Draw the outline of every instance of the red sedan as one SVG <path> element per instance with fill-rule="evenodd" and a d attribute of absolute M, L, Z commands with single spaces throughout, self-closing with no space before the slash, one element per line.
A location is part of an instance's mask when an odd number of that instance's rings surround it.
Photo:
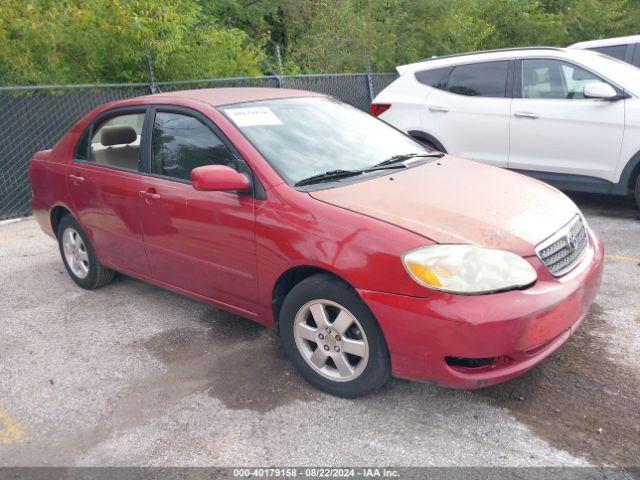
<path fill-rule="evenodd" d="M 68 275 L 82 288 L 93 289 L 109 283 L 117 271 L 213 304 L 276 329 L 293 364 L 307 381 L 329 393 L 349 397 L 361 396 L 381 386 L 391 375 L 453 387 L 470 388 L 494 384 L 522 374 L 557 350 L 584 319 L 599 287 L 603 263 L 603 247 L 576 206 L 562 193 L 540 182 L 504 170 L 448 156 L 425 147 L 381 121 L 327 96 L 294 90 L 249 88 L 186 91 L 140 97 L 99 107 L 76 124 L 52 150 L 35 153 L 30 166 L 34 214 L 43 230 L 57 239 Z"/>

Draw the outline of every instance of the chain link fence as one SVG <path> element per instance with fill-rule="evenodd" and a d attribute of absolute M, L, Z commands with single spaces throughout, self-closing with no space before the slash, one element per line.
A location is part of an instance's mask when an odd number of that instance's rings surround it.
<path fill-rule="evenodd" d="M 30 214 L 30 201 L 31 192 L 28 175 L 28 163 L 34 152 L 52 147 L 72 125 L 92 109 L 104 103 L 153 93 L 199 88 L 232 87 L 261 87 L 290 88 L 313 91 L 331 95 L 367 112 L 372 98 L 396 78 L 395 74 L 363 74 L 309 75 L 232 78 L 195 81 L 161 82 L 156 84 L 116 84 L 27 87 L 0 87 L 0 220 L 15 218 Z"/>

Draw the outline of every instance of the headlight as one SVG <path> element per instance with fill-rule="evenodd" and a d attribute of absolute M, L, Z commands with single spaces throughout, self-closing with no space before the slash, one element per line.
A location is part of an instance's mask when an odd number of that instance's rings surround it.
<path fill-rule="evenodd" d="M 405 267 L 410 276 L 421 285 L 434 289 L 453 293 L 468 294 L 478 294 L 510 290 L 529 286 L 537 280 L 537 274 L 533 267 L 521 257 L 512 253 L 500 250 L 483 248 L 471 245 L 434 245 L 415 249 L 404 254 L 402 259 Z"/>

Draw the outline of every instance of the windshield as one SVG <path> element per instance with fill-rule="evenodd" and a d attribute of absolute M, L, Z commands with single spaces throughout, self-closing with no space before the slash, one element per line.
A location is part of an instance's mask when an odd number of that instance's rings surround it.
<path fill-rule="evenodd" d="M 428 149 L 381 121 L 353 107 L 333 99 L 324 97 L 306 97 L 253 102 L 233 105 L 223 108 L 224 113 L 243 133 L 282 177 L 291 184 L 316 175 L 338 170 L 364 170 L 395 155 L 431 153 Z"/>

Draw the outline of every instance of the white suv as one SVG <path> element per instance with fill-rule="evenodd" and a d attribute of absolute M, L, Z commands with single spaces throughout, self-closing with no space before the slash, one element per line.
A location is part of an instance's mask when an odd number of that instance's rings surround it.
<path fill-rule="evenodd" d="M 581 49 L 594 51 L 608 55 L 631 64 L 640 68 L 640 35 L 621 37 L 581 42 L 573 44 L 569 48 Z"/>
<path fill-rule="evenodd" d="M 396 68 L 401 76 L 376 97 L 371 108 L 372 113 L 435 149 L 482 162 L 519 171 L 546 181 L 562 189 L 625 195 L 633 192 L 640 206 L 640 69 L 602 54 L 584 50 L 546 48 L 500 50 L 434 58 Z"/>

